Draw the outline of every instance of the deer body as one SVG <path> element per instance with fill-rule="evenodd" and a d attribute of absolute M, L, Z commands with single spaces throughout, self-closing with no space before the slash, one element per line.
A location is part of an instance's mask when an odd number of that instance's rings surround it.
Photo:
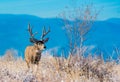
<path fill-rule="evenodd" d="M 43 51 L 36 46 L 28 46 L 25 51 L 25 60 L 29 69 L 30 65 L 30 63 L 35 64 L 37 64 L 38 66 L 41 56 L 41 52 Z"/>
<path fill-rule="evenodd" d="M 44 49 L 46 48 L 45 44 L 48 40 L 48 38 L 44 39 L 43 38 L 49 31 L 50 33 L 50 29 L 48 32 L 44 31 L 45 29 L 44 27 L 42 38 L 42 40 L 38 40 L 33 37 L 34 36 L 32 32 L 32 29 L 30 28 L 30 24 L 28 30 L 31 36 L 30 41 L 31 42 L 35 44 L 32 46 L 27 46 L 25 52 L 25 60 L 27 64 L 28 68 L 30 68 L 30 64 L 34 64 L 38 65 L 41 58 L 41 54 Z"/>

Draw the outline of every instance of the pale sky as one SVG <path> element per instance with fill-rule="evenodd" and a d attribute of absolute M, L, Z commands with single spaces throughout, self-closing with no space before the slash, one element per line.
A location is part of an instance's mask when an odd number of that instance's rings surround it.
<path fill-rule="evenodd" d="M 44 18 L 50 18 L 58 16 L 58 14 L 62 12 L 65 8 L 67 6 L 72 7 L 81 6 L 80 3 L 82 3 L 84 1 L 87 3 L 88 0 L 0 0 L 0 14 L 26 14 L 38 16 Z M 120 0 L 89 0 L 94 4 L 97 9 L 103 8 L 103 9 L 100 14 L 98 18 L 98 20 L 105 20 L 111 18 L 120 18 Z"/>

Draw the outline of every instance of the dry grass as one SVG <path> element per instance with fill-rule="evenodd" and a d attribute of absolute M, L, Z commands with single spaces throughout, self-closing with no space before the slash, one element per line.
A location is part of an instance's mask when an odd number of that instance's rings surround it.
<path fill-rule="evenodd" d="M 86 58 L 77 55 L 73 56 L 70 55 L 67 59 L 60 57 L 53 57 L 48 54 L 43 56 L 42 57 L 40 63 L 37 70 L 36 69 L 36 74 L 34 70 L 33 72 L 32 69 L 28 69 L 26 64 L 24 60 L 20 59 L 14 60 L 9 60 L 4 57 L 1 57 L 0 62 L 0 82 L 120 82 L 120 65 L 115 63 L 116 62 L 106 62 L 106 63 L 101 59 L 97 58 L 93 58 L 90 56 Z"/>

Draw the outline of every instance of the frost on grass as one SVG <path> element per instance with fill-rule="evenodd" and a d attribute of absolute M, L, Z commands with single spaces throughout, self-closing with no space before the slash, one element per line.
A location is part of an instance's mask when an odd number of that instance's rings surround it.
<path fill-rule="evenodd" d="M 36 71 L 36 72 L 31 69 L 28 69 L 26 64 L 25 61 L 20 58 L 14 59 L 15 58 L 10 56 L 11 53 L 9 52 L 7 52 L 5 56 L 0 58 L 0 82 L 120 82 L 120 65 L 116 63 L 113 61 L 109 62 L 105 62 L 101 59 L 97 57 L 88 56 L 87 58 L 82 57 L 77 54 L 73 56 L 71 55 L 66 59 L 62 57 L 54 57 L 47 53 L 42 56 L 40 63 Z M 11 60 L 12 58 L 14 60 Z M 9 56 L 6 55 L 8 54 Z M 9 59 L 10 57 L 11 59 Z M 33 67 L 34 69 L 34 66 Z"/>

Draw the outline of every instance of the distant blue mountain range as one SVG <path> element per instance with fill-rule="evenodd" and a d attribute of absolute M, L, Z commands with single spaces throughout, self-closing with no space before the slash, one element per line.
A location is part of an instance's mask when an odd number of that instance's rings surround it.
<path fill-rule="evenodd" d="M 38 33 L 36 36 L 36 38 L 40 38 L 40 37 L 42 30 L 42 29 L 44 25 L 47 29 L 50 25 L 51 32 L 48 35 L 48 36 L 50 39 L 46 45 L 47 45 L 47 49 L 54 48 L 54 47 L 63 48 L 67 46 L 67 41 L 64 29 L 63 28 L 63 20 L 58 18 L 40 18 L 36 16 L 28 15 L 20 15 L 4 14 L 0 14 L 0 55 L 3 55 L 7 49 L 13 48 L 18 50 L 22 55 L 24 54 L 24 50 L 27 45 L 31 45 L 31 43 L 29 41 L 29 35 L 27 30 L 28 26 L 28 23 L 30 23 L 33 28 L 34 33 L 35 32 L 37 31 Z M 103 52 L 106 52 L 106 54 L 111 54 L 114 47 L 119 47 L 120 45 L 120 19 L 118 18 L 114 18 L 103 21 L 95 21 L 94 25 L 93 25 L 91 30 L 87 38 L 88 38 L 87 42 L 86 43 L 87 46 L 91 46 L 91 45 L 100 50 Z"/>

